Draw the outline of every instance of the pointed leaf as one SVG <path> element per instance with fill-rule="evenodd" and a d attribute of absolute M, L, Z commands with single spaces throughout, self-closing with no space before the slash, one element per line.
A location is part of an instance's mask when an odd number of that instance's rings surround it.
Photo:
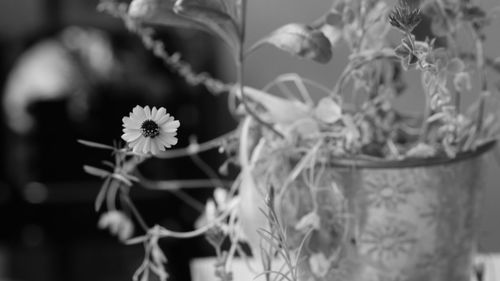
<path fill-rule="evenodd" d="M 328 38 L 320 31 L 303 24 L 293 23 L 284 26 L 276 30 L 267 37 L 263 42 L 273 45 L 296 56 L 307 58 L 322 63 L 326 63 L 331 60 L 332 55 L 331 44 Z"/>
<path fill-rule="evenodd" d="M 307 116 L 308 112 L 308 108 L 305 104 L 295 100 L 295 101 L 290 100 L 281 98 L 259 90 L 249 87 L 245 87 L 244 89 L 246 97 L 253 101 L 258 103 L 266 109 L 267 113 L 266 118 L 271 122 L 275 124 L 288 124 L 296 121 Z M 237 94 L 241 96 L 241 92 Z"/>
<path fill-rule="evenodd" d="M 320 229 L 320 218 L 316 212 L 314 211 L 313 211 L 303 216 L 295 226 L 295 229 L 299 231 L 306 231 L 310 229 Z"/>
<path fill-rule="evenodd" d="M 320 18 L 310 25 L 313 28 L 319 30 L 328 38 L 332 47 L 336 45 L 342 36 L 343 30 L 343 17 L 341 13 L 334 7 Z"/>
<path fill-rule="evenodd" d="M 224 41 L 236 52 L 240 50 L 243 41 L 244 31 L 244 17 L 246 5 L 246 0 L 177 0 L 173 8 L 175 13 L 186 17 L 201 24 L 221 38 Z"/>
<path fill-rule="evenodd" d="M 411 51 L 403 44 L 401 44 L 397 46 L 394 51 L 395 51 L 396 56 L 397 56 L 402 59 L 405 59 L 410 55 Z"/>
<path fill-rule="evenodd" d="M 85 140 L 78 139 L 77 142 L 84 145 L 95 148 L 105 149 L 114 150 L 115 148 L 111 146 L 94 142 Z"/>
<path fill-rule="evenodd" d="M 128 14 L 132 19 L 149 24 L 155 24 L 185 28 L 192 28 L 204 30 L 208 29 L 198 22 L 177 14 L 173 10 L 175 0 L 133 0 L 129 6 Z"/>
<path fill-rule="evenodd" d="M 90 166 L 86 165 L 83 166 L 85 172 L 92 175 L 103 178 L 108 177 L 110 174 L 111 173 L 105 170 Z"/>
<path fill-rule="evenodd" d="M 94 207 L 96 212 L 99 211 L 105 198 L 110 180 L 109 176 L 104 182 L 102 185 L 100 190 L 95 200 Z"/>
<path fill-rule="evenodd" d="M 128 186 L 132 186 L 133 185 L 132 182 L 123 175 L 118 173 L 114 173 L 113 172 L 112 177 L 118 180 L 119 181 L 120 181 Z"/>

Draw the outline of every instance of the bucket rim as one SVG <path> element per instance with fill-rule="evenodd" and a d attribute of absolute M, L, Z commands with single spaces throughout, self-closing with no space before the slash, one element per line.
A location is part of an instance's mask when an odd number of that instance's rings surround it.
<path fill-rule="evenodd" d="M 378 160 L 355 158 L 338 158 L 331 160 L 329 164 L 334 167 L 353 168 L 375 169 L 396 168 L 403 168 L 422 167 L 442 165 L 460 162 L 469 159 L 477 157 L 493 149 L 498 141 L 492 140 L 482 144 L 475 149 L 457 154 L 456 158 L 439 157 L 419 158 L 415 158 L 399 160 L 385 160 L 387 159 Z"/>

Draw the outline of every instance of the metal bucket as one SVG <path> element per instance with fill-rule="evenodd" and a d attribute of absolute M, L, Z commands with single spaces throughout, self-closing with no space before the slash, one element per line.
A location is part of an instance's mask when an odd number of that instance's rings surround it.
<path fill-rule="evenodd" d="M 420 160 L 372 162 L 348 160 L 340 160 L 322 169 L 315 168 L 314 172 L 304 171 L 282 194 L 275 202 L 279 217 L 286 231 L 288 246 L 297 252 L 304 239 L 300 252 L 299 280 L 378 281 L 470 281 L 472 260 L 475 251 L 478 209 L 483 185 L 484 156 L 496 144 L 490 143 L 473 152 L 458 155 L 454 160 L 430 159 Z M 298 226 L 310 212 L 316 213 L 319 219 L 311 232 L 302 231 Z M 314 187 L 311 192 L 311 180 L 314 180 Z"/>

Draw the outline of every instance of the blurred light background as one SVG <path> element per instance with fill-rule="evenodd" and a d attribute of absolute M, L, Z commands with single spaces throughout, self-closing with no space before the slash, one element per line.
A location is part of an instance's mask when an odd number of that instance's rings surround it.
<path fill-rule="evenodd" d="M 0 86 L 2 90 L 0 159 L 0 280 L 24 281 L 129 280 L 142 259 L 142 246 L 124 246 L 106 232 L 97 229 L 98 216 L 92 208 L 100 183 L 82 172 L 82 164 L 97 165 L 110 155 L 76 144 L 78 138 L 110 144 L 121 136 L 121 119 L 137 104 L 163 106 L 181 122 L 179 147 L 187 145 L 189 136 L 195 134 L 203 141 L 229 131 L 235 124 L 227 114 L 225 98 L 215 98 L 200 87 L 192 88 L 144 49 L 137 37 L 125 30 L 121 21 L 96 11 L 97 0 L 1 0 L 0 5 Z M 343 45 L 334 54 L 333 62 L 325 66 L 297 59 L 270 47 L 263 48 L 251 56 L 246 67 L 246 83 L 254 87 L 262 87 L 280 73 L 296 72 L 331 87 L 347 60 L 347 49 Z M 280 26 L 290 22 L 312 22 L 329 7 L 330 0 L 251 0 L 248 5 L 249 11 L 247 40 L 249 44 Z M 160 29 L 169 52 L 180 51 L 196 70 L 209 72 L 228 81 L 233 79 L 234 69 L 224 46 L 206 34 Z M 169 193 L 134 190 L 132 196 L 150 224 L 159 223 L 178 230 L 190 230 L 198 214 L 196 207 L 183 203 L 186 196 L 202 201 L 212 192 L 209 188 L 178 193 Z M 481 216 L 480 249 L 485 252 L 500 252 L 500 222 L 498 218 L 500 194 L 498 164 L 492 164 L 488 173 L 486 194 Z M 173 280 L 189 280 L 188 260 L 213 253 L 202 238 L 184 241 L 167 240 L 162 243 L 169 259 L 168 268 Z M 201 178 L 205 175 L 187 158 L 174 161 L 153 161 L 143 169 L 154 178 Z M 401 103 L 403 109 L 416 111 L 423 104 L 418 88 L 418 78 L 411 72 L 410 92 Z M 494 56 L 500 50 L 499 21 L 488 30 L 487 54 Z M 223 160 L 215 151 L 201 156 L 216 169 Z M 498 0 L 483 0 L 484 4 L 491 8 Z"/>

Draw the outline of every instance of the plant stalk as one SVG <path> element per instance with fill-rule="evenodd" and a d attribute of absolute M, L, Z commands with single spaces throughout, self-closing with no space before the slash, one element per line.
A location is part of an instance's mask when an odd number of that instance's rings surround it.
<path fill-rule="evenodd" d="M 241 101 L 244 106 L 247 113 L 259 123 L 270 130 L 280 138 L 284 139 L 284 135 L 275 129 L 272 124 L 268 123 L 263 120 L 250 108 L 246 94 L 244 90 L 243 84 L 244 80 L 244 75 L 243 54 L 240 49 L 240 54 L 238 59 L 236 60 L 237 74 L 237 87 L 241 94 Z"/>

